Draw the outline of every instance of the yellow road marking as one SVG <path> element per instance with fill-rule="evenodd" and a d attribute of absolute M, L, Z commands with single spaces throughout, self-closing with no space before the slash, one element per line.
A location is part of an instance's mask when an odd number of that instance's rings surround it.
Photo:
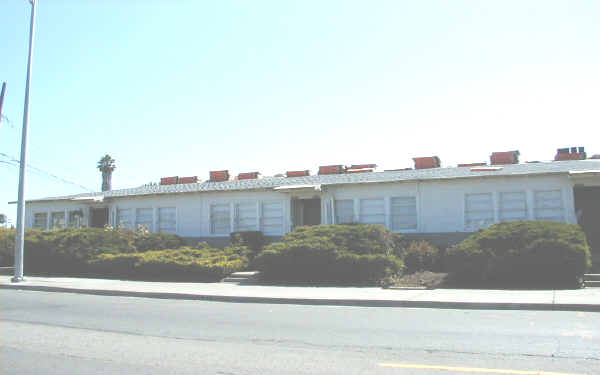
<path fill-rule="evenodd" d="M 387 363 L 379 363 L 379 366 L 383 367 L 406 368 L 418 369 L 437 370 L 455 371 L 480 373 L 499 374 L 522 375 L 585 375 L 583 374 L 550 372 L 540 371 L 525 371 L 521 370 L 499 369 L 476 368 L 462 367 L 441 366 L 431 365 L 407 364 Z"/>

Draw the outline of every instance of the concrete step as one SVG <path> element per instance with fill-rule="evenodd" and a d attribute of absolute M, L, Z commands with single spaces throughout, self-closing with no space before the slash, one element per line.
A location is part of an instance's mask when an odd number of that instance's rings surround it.
<path fill-rule="evenodd" d="M 600 281 L 600 274 L 584 274 L 584 281 Z"/>
<path fill-rule="evenodd" d="M 600 288 L 600 281 L 585 281 L 584 283 L 586 288 L 593 287 L 595 287 Z"/>
<path fill-rule="evenodd" d="M 257 280 L 259 276 L 260 272 L 258 271 L 248 271 L 244 272 L 235 272 L 220 281 L 226 283 L 231 283 L 246 284 L 251 283 Z"/>
<path fill-rule="evenodd" d="M 259 275 L 260 273 L 260 271 L 244 271 L 242 272 L 236 272 L 231 274 L 230 276 L 237 277 L 249 277 L 253 276 L 255 277 Z"/>

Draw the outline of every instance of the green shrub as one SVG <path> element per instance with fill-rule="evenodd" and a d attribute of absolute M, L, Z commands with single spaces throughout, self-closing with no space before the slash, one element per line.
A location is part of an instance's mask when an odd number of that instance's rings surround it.
<path fill-rule="evenodd" d="M 394 255 L 398 240 L 396 235 L 388 230 L 383 225 L 367 224 L 350 224 L 348 225 L 331 225 L 305 226 L 297 227 L 293 232 L 289 233 L 284 236 L 284 241 L 321 237 L 332 241 L 336 248 L 341 251 L 345 251 L 357 254 L 375 254 Z"/>
<path fill-rule="evenodd" d="M 137 252 L 143 252 L 151 250 L 176 249 L 184 246 L 184 242 L 183 238 L 173 234 L 163 233 L 143 233 L 137 235 L 134 240 L 133 244 Z"/>
<path fill-rule="evenodd" d="M 268 281 L 357 284 L 374 284 L 391 275 L 399 274 L 403 267 L 402 260 L 392 255 L 394 248 L 393 235 L 382 227 L 375 225 L 341 225 L 337 226 L 301 227 L 297 231 L 287 234 L 281 242 L 270 244 L 254 259 L 254 264 L 261 272 L 261 277 Z"/>
<path fill-rule="evenodd" d="M 591 265 L 589 248 L 586 242 L 585 235 L 579 226 L 571 224 L 537 221 L 535 222 L 514 222 L 497 224 L 477 232 L 459 244 L 447 250 L 445 262 L 447 269 L 457 280 L 480 281 L 492 281 L 510 283 L 518 282 L 525 283 L 549 282 L 562 284 L 576 282 Z"/>
<path fill-rule="evenodd" d="M 147 280 L 194 281 L 200 281 L 204 282 L 217 281 L 232 273 L 246 268 L 249 259 L 243 253 L 248 250 L 240 247 L 224 249 L 206 248 L 201 249 L 186 247 L 176 249 L 168 249 L 141 253 L 117 254 L 101 254 L 89 262 L 92 271 L 103 276 L 107 276 Z"/>
<path fill-rule="evenodd" d="M 403 259 L 408 272 L 425 271 L 439 271 L 441 268 L 440 250 L 426 241 L 412 241 L 404 251 L 404 255 Z"/>
<path fill-rule="evenodd" d="M 133 244 L 136 234 L 132 232 L 111 230 L 100 228 L 65 228 L 65 229 L 45 231 L 35 230 L 30 230 L 25 233 L 24 267 L 26 272 L 41 273 L 55 273 L 77 275 L 85 273 L 87 261 L 100 254 L 130 253 L 136 250 Z"/>
<path fill-rule="evenodd" d="M 4 267 L 7 266 L 13 266 L 14 262 L 14 257 L 15 239 L 16 231 L 13 229 L 0 228 L 0 266 Z"/>
<path fill-rule="evenodd" d="M 265 245 L 265 238 L 262 231 L 248 231 L 246 232 L 232 232 L 230 235 L 230 242 L 232 246 L 245 246 L 252 250 L 253 255 L 254 255 L 261 251 Z"/>

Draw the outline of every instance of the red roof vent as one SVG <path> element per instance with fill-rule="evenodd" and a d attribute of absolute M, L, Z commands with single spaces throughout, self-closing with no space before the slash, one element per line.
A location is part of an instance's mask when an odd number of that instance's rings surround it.
<path fill-rule="evenodd" d="M 570 148 L 565 148 L 557 149 L 557 153 L 555 156 L 555 161 L 574 160 L 583 160 L 587 158 L 584 147 L 572 147 Z"/>
<path fill-rule="evenodd" d="M 160 179 L 160 185 L 168 185 L 177 184 L 179 179 L 178 176 L 173 176 L 175 177 L 164 177 Z"/>
<path fill-rule="evenodd" d="M 310 175 L 310 171 L 308 170 L 300 170 L 298 171 L 287 171 L 286 174 L 287 177 L 299 177 L 308 176 Z"/>
<path fill-rule="evenodd" d="M 500 152 L 493 152 L 490 157 L 490 165 L 516 164 L 520 163 L 519 162 L 519 156 L 520 154 L 518 150 L 514 151 Z"/>
<path fill-rule="evenodd" d="M 415 164 L 415 169 L 421 169 L 438 168 L 441 166 L 441 162 L 439 158 L 440 157 L 434 156 L 430 157 L 423 157 L 413 158 L 413 160 Z"/>
<path fill-rule="evenodd" d="M 237 179 L 239 180 L 256 179 L 259 177 L 260 173 L 258 172 L 245 172 L 247 173 L 242 173 L 238 174 Z"/>
<path fill-rule="evenodd" d="M 318 174 L 320 175 L 335 174 L 340 174 L 344 172 L 344 168 L 343 165 L 330 165 L 328 166 L 321 166 L 320 165 Z"/>
<path fill-rule="evenodd" d="M 488 165 L 484 162 L 482 163 L 474 163 L 458 164 L 458 167 L 480 167 Z"/>
<path fill-rule="evenodd" d="M 228 181 L 230 176 L 228 170 L 221 170 L 219 171 L 210 171 L 210 181 L 213 182 Z"/>
<path fill-rule="evenodd" d="M 182 184 L 197 183 L 198 181 L 198 176 L 192 176 L 188 177 L 179 177 L 178 180 L 178 184 Z"/>

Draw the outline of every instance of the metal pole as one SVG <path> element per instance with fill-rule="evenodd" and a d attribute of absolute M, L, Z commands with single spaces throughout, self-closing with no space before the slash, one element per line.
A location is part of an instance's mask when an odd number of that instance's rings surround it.
<path fill-rule="evenodd" d="M 10 281 L 17 282 L 23 281 L 23 264 L 25 217 L 25 200 L 24 202 L 25 184 L 26 155 L 27 145 L 27 136 L 29 117 L 29 96 L 32 64 L 35 20 L 36 12 L 36 4 L 37 0 L 29 0 L 31 7 L 31 13 L 29 47 L 25 94 L 22 133 L 22 137 L 20 161 L 19 186 L 18 193 L 17 221 L 17 225 L 15 247 L 15 255 L 14 276 Z"/>
<path fill-rule="evenodd" d="M 4 100 L 6 88 L 6 82 L 3 82 L 1 91 L 0 96 L 0 124 L 2 120 L 2 111 Z"/>

